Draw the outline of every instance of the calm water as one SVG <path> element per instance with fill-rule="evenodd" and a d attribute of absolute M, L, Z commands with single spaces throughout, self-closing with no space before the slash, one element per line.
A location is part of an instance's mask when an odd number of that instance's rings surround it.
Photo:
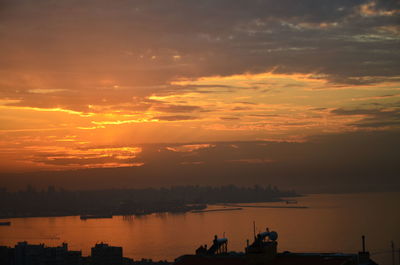
<path fill-rule="evenodd" d="M 400 193 L 363 193 L 365 194 L 313 195 L 298 198 L 298 205 L 310 207 L 306 209 L 286 209 L 244 208 L 240 211 L 235 211 L 177 214 L 156 214 L 138 217 L 125 217 L 117 216 L 110 219 L 96 219 L 83 221 L 78 217 L 32 218 L 10 219 L 12 225 L 8 227 L 0 226 L 0 245 L 12 246 L 18 242 L 25 240 L 31 243 L 43 243 L 52 246 L 68 241 L 71 250 L 82 250 L 84 255 L 89 255 L 91 246 L 101 241 L 118 246 L 123 246 L 124 255 L 135 259 L 146 258 L 171 260 L 183 254 L 192 253 L 201 243 L 210 245 L 214 234 L 224 235 L 229 238 L 229 250 L 243 251 L 247 239 L 251 239 L 253 233 L 252 222 L 256 221 L 257 231 L 265 230 L 266 226 L 278 232 L 279 251 L 310 252 L 358 252 L 361 247 L 360 236 L 365 233 L 367 240 L 367 248 L 372 253 L 378 253 L 372 257 L 382 265 L 391 265 L 391 253 L 378 254 L 390 250 L 390 240 L 394 241 L 398 250 L 400 246 Z M 286 205 L 281 203 L 261 203 L 251 205 Z M 396 252 L 396 259 L 400 256 Z"/>

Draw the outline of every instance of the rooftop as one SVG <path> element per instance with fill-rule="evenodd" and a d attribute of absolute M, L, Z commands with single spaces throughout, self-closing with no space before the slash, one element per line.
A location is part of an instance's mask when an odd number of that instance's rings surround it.
<path fill-rule="evenodd" d="M 298 254 L 294 253 L 284 254 L 279 254 L 272 260 L 265 264 L 272 265 L 294 265 L 292 264 L 301 265 L 348 265 L 357 264 L 357 255 L 352 255 L 329 253 L 325 254 L 315 253 L 300 253 Z M 202 255 L 186 255 L 182 256 L 176 260 L 175 264 L 178 265 L 248 265 L 248 260 L 245 255 L 228 255 L 216 255 L 212 256 Z M 367 265 L 375 265 L 377 264 L 371 261 Z"/>

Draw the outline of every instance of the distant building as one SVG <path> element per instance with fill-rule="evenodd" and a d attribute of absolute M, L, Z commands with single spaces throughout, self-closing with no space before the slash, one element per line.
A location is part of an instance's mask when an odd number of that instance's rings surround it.
<path fill-rule="evenodd" d="M 110 246 L 109 245 L 104 243 L 99 243 L 101 244 L 96 244 L 95 247 L 91 248 L 91 254 L 92 264 L 95 265 L 122 265 L 123 261 L 122 247 L 118 247 Z"/>
<path fill-rule="evenodd" d="M 156 263 L 145 260 L 139 262 L 135 262 L 131 259 L 122 257 L 122 247 L 115 247 L 103 243 L 95 245 L 91 250 L 92 256 L 86 257 L 82 257 L 82 251 L 68 251 L 68 244 L 64 243 L 59 246 L 53 247 L 48 247 L 43 244 L 30 244 L 27 242 L 20 242 L 13 248 L 4 246 L 0 246 L 0 265 L 123 265 L 121 264 L 127 265 L 144 264 L 148 265 L 157 264 L 170 264 L 166 262 Z"/>
<path fill-rule="evenodd" d="M 82 264 L 82 255 L 80 251 L 68 251 L 68 246 L 65 242 L 61 246 L 53 247 L 47 247 L 43 244 L 35 245 L 28 244 L 27 242 L 19 242 L 15 247 L 14 259 L 14 263 L 9 264 L 22 265 L 78 265 Z"/>

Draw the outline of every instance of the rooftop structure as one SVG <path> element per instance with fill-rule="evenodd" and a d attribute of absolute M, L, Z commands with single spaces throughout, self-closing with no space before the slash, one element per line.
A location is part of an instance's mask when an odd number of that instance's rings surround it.
<path fill-rule="evenodd" d="M 378 265 L 369 258 L 369 252 L 365 251 L 365 241 L 363 236 L 363 250 L 357 254 L 327 253 L 294 253 L 288 252 L 278 253 L 277 248 L 278 232 L 267 230 L 256 235 L 252 244 L 248 242 L 244 252 L 227 252 L 227 245 L 228 239 L 224 238 L 221 242 L 217 237 L 213 240 L 213 244 L 208 250 L 206 245 L 198 248 L 195 255 L 185 255 L 176 259 L 174 264 L 179 265 L 267 265 L 353 265 Z"/>
<path fill-rule="evenodd" d="M 96 244 L 91 250 L 92 264 L 95 265 L 121 265 L 123 261 L 122 247 L 118 247 L 110 246 L 109 245 L 104 243 L 99 243 L 101 244 Z"/>
<path fill-rule="evenodd" d="M 114 247 L 104 243 L 96 244 L 92 249 L 92 256 L 87 257 L 83 257 L 81 251 L 72 251 L 68 250 L 68 244 L 64 243 L 59 246 L 51 247 L 46 246 L 43 244 L 30 244 L 27 242 L 20 242 L 13 248 L 4 246 L 0 246 L 0 265 L 107 265 L 136 264 L 154 264 L 151 262 L 135 262 L 131 259 L 122 257 L 122 247 Z"/>
<path fill-rule="evenodd" d="M 33 245 L 26 242 L 20 242 L 15 246 L 14 253 L 14 258 L 11 264 L 20 265 L 34 265 L 38 264 L 43 265 L 77 265 L 81 264 L 81 251 L 69 251 L 67 242 L 62 244 L 62 245 L 54 247 L 48 247 L 43 244 Z M 9 259 L 11 263 L 11 258 L 9 258 Z"/>

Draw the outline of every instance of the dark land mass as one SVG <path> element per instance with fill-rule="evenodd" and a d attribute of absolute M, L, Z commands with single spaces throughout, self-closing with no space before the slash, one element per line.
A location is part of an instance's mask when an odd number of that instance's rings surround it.
<path fill-rule="evenodd" d="M 309 207 L 305 206 L 280 206 L 262 205 L 249 205 L 231 204 L 223 204 L 226 206 L 231 207 L 235 207 L 246 208 L 244 207 L 251 208 L 281 208 L 298 209 L 306 209 Z"/>
<path fill-rule="evenodd" d="M 53 186 L 49 186 L 46 190 L 37 190 L 30 185 L 23 191 L 10 192 L 5 189 L 0 189 L 0 218 L 33 217 L 64 216 L 74 216 L 79 215 L 87 217 L 122 215 L 140 215 L 166 212 L 177 213 L 204 210 L 208 204 L 270 202 L 282 201 L 282 197 L 291 197 L 300 196 L 294 191 L 281 191 L 276 187 L 268 186 L 264 187 L 256 185 L 252 187 L 239 187 L 232 185 L 218 187 L 202 186 L 179 186 L 167 188 L 127 189 L 72 191 L 63 189 L 57 189 Z"/>
<path fill-rule="evenodd" d="M 209 209 L 199 210 L 195 210 L 191 211 L 192 213 L 196 213 L 213 212 L 230 211 L 242 210 L 242 208 L 220 208 L 218 209 Z"/>

